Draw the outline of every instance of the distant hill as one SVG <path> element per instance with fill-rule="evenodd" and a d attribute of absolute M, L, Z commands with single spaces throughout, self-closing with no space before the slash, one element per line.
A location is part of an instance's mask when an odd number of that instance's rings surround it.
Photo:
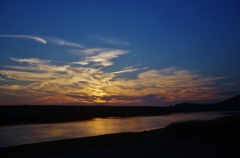
<path fill-rule="evenodd" d="M 239 95 L 232 97 L 224 101 L 216 103 L 210 104 L 203 104 L 189 103 L 185 103 L 177 104 L 172 107 L 174 110 L 175 111 L 238 111 L 236 110 L 240 111 L 240 95 Z"/>
<path fill-rule="evenodd" d="M 199 104 L 195 103 L 188 103 L 187 102 L 183 103 L 177 104 L 171 107 L 168 107 L 174 112 L 190 112 L 201 111 L 205 111 L 205 109 L 206 109 L 204 105 Z"/>
<path fill-rule="evenodd" d="M 240 110 L 240 95 L 236 95 L 238 96 L 235 96 L 226 100 L 215 104 L 215 106 L 220 108 L 232 110 Z"/>

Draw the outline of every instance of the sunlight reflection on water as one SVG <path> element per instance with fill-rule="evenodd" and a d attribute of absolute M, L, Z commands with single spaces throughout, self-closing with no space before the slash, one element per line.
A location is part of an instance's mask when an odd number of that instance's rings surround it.
<path fill-rule="evenodd" d="M 219 117 L 228 115 L 227 114 L 216 112 L 206 112 L 202 113 L 183 113 L 167 115 L 162 116 L 140 117 L 116 118 L 96 118 L 91 120 L 85 121 L 74 122 L 62 123 L 48 124 L 26 125 L 11 126 L 5 127 L 0 127 L 0 147 L 3 147 L 17 145 L 48 141 L 55 140 L 75 138 L 100 135 L 112 133 L 127 132 L 131 132 L 149 130 L 153 129 L 162 128 L 171 123 L 178 121 L 188 120 L 205 119 L 210 119 Z"/>

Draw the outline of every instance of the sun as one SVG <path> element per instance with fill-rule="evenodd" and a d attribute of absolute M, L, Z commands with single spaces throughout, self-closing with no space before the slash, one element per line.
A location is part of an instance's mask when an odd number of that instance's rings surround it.
<path fill-rule="evenodd" d="M 106 101 L 101 99 L 100 97 L 98 98 L 95 100 L 93 100 L 97 103 L 106 103 Z"/>

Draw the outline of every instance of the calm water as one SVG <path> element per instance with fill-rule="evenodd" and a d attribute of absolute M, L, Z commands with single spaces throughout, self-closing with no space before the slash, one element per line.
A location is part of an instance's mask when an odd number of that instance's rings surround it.
<path fill-rule="evenodd" d="M 226 116 L 226 114 L 217 112 L 206 112 L 204 113 L 196 113 L 178 114 L 174 114 L 162 116 L 142 117 L 116 118 L 96 118 L 92 120 L 86 121 L 73 122 L 65 123 L 45 124 L 31 125 L 20 125 L 16 126 L 0 127 L 0 147 L 12 146 L 16 145 L 25 144 L 55 140 L 74 138 L 99 135 L 112 133 L 127 132 L 131 132 L 149 130 L 153 129 L 162 128 L 171 123 L 182 120 L 210 119 L 219 117 Z"/>

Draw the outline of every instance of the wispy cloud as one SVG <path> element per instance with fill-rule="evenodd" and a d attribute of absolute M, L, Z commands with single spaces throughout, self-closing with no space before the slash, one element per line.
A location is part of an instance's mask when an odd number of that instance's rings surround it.
<path fill-rule="evenodd" d="M 17 38 L 31 39 L 37 41 L 41 43 L 45 44 L 48 42 L 44 39 L 36 36 L 28 35 L 19 35 L 5 34 L 0 34 L 0 37 Z"/>
<path fill-rule="evenodd" d="M 86 47 L 78 43 L 72 42 L 67 41 L 59 38 L 55 38 L 49 37 L 45 39 L 35 36 L 29 35 L 20 35 L 4 34 L 0 34 L 0 37 L 11 38 L 18 38 L 31 39 L 39 42 L 45 44 L 48 42 L 46 41 L 51 42 L 58 45 L 73 47 L 77 48 L 81 48 L 82 49 Z"/>
<path fill-rule="evenodd" d="M 84 61 L 80 61 L 72 62 L 69 64 L 73 64 L 84 65 L 88 65 L 90 63 L 86 60 Z"/>
<path fill-rule="evenodd" d="M 108 50 L 112 50 L 108 48 L 88 48 L 86 49 L 72 49 L 68 50 L 71 54 L 78 55 L 84 55 L 89 56 L 97 54 Z"/>
<path fill-rule="evenodd" d="M 12 104 L 20 103 L 29 104 L 82 104 L 94 104 L 98 103 L 113 104 L 133 104 L 131 103 L 155 105 L 159 102 L 170 102 L 180 100 L 191 100 L 214 99 L 219 94 L 214 86 L 217 81 L 227 77 L 210 77 L 202 76 L 196 73 L 186 69 L 182 69 L 175 67 L 170 67 L 159 69 L 152 69 L 149 67 L 144 67 L 140 64 L 129 66 L 110 72 L 103 68 L 114 64 L 113 60 L 129 52 L 128 50 L 108 48 L 88 48 L 77 43 L 67 41 L 57 38 L 45 38 L 50 42 L 54 43 L 58 45 L 74 47 L 68 50 L 71 54 L 78 55 L 79 60 L 65 64 L 61 64 L 55 65 L 56 61 L 44 60 L 37 58 L 9 58 L 17 64 L 12 65 L 3 65 L 4 69 L 0 69 L 0 79 L 2 84 L 0 86 L 0 100 L 5 100 L 1 103 Z M 3 35 L 0 37 L 6 37 L 27 38 L 35 40 L 42 43 L 47 43 L 46 40 L 34 36 L 22 35 Z M 131 78 L 124 78 L 124 73 L 133 74 Z M 6 100 L 3 98 L 15 98 Z"/>
<path fill-rule="evenodd" d="M 9 71 L 0 70 L 0 74 L 7 76 L 12 79 L 17 80 L 28 82 L 35 81 L 43 81 L 47 79 L 45 78 L 50 78 L 51 76 L 51 74 L 43 73 L 28 72 L 18 71 L 13 71 L 7 70 Z"/>
<path fill-rule="evenodd" d="M 130 43 L 129 42 L 125 42 L 121 40 L 113 38 L 107 38 L 99 35 L 90 36 L 93 38 L 91 39 L 94 39 L 106 44 L 121 45 L 130 45 Z"/>
<path fill-rule="evenodd" d="M 46 39 L 49 40 L 47 41 L 54 43 L 58 45 L 67 46 L 79 48 L 84 48 L 86 47 L 78 43 L 66 41 L 62 39 L 58 38 L 54 38 L 50 37 Z"/>
<path fill-rule="evenodd" d="M 110 96 L 115 96 L 116 99 L 121 93 L 121 96 L 128 96 L 135 97 L 146 96 L 154 94 L 156 97 L 155 102 L 160 98 L 164 98 L 165 101 L 168 102 L 179 100 L 197 100 L 214 98 L 216 93 L 216 89 L 211 86 L 217 80 L 225 78 L 223 77 L 205 77 L 192 73 L 191 71 L 178 69 L 174 67 L 170 67 L 165 69 L 155 70 L 150 70 L 139 74 L 137 79 L 127 80 L 129 79 L 116 79 L 110 82 L 108 86 L 104 89 L 107 94 L 113 94 Z M 138 101 L 143 103 L 144 101 L 143 99 Z"/>
<path fill-rule="evenodd" d="M 108 50 L 104 49 L 97 49 L 90 52 L 100 52 L 99 54 L 92 56 L 88 56 L 83 59 L 83 60 L 76 62 L 72 62 L 72 64 L 76 64 L 87 65 L 92 62 L 95 63 L 97 64 L 95 65 L 101 65 L 105 67 L 108 66 L 112 65 L 114 63 L 111 61 L 113 58 L 117 58 L 120 55 L 128 53 L 128 51 L 115 49 L 106 49 Z"/>
<path fill-rule="evenodd" d="M 30 58 L 24 59 L 10 58 L 13 62 L 14 61 L 21 63 L 25 63 L 23 62 L 27 63 L 32 64 L 30 63 L 35 64 L 33 63 L 38 64 L 45 64 L 50 62 L 50 60 L 41 60 L 37 58 Z"/>
<path fill-rule="evenodd" d="M 130 66 L 126 67 L 119 71 L 113 72 L 113 74 L 120 74 L 130 72 L 134 72 L 139 70 L 139 68 L 134 68 L 134 66 Z"/>
<path fill-rule="evenodd" d="M 113 74 L 120 74 L 128 72 L 133 72 L 138 70 L 140 69 L 134 68 L 136 69 L 132 68 L 130 69 L 126 69 L 119 71 L 113 72 Z"/>
<path fill-rule="evenodd" d="M 170 67 L 158 70 L 149 70 L 138 74 L 137 78 L 131 79 L 120 78 L 118 74 L 135 72 L 141 69 L 131 67 L 127 67 L 119 71 L 111 72 L 106 72 L 99 68 L 79 67 L 71 66 L 71 64 L 63 65 L 55 65 L 51 64 L 51 61 L 34 58 L 24 59 L 10 58 L 12 60 L 25 65 L 17 66 L 7 66 L 11 69 L 0 70 L 0 75 L 9 80 L 14 81 L 13 83 L 2 85 L 0 85 L 0 89 L 10 93 L 3 93 L 4 98 L 12 96 L 16 98 L 11 102 L 15 102 L 18 100 L 22 101 L 24 96 L 25 98 L 24 103 L 39 104 L 39 103 L 46 104 L 61 104 L 72 103 L 77 104 L 81 103 L 88 104 L 102 103 L 111 104 L 130 104 L 135 103 L 142 104 L 151 103 L 155 104 L 161 101 L 169 102 L 179 100 L 192 100 L 211 99 L 216 97 L 216 89 L 212 85 L 218 80 L 224 77 L 205 77 L 184 69 L 179 69 L 175 67 Z M 123 53 L 117 52 L 119 53 L 111 53 L 103 55 L 105 59 L 113 58 Z"/>

